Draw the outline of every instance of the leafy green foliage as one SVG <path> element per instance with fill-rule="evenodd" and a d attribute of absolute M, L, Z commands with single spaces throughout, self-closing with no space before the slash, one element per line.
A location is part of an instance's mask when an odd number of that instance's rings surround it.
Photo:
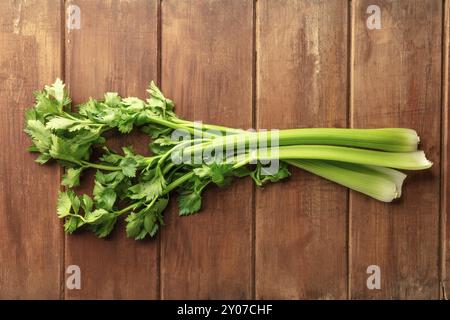
<path fill-rule="evenodd" d="M 233 176 L 233 165 L 229 164 L 219 164 L 215 162 L 209 165 L 204 165 L 201 167 L 193 170 L 195 174 L 201 178 L 209 177 L 213 183 L 221 187 L 226 186 L 230 184 Z"/>
<path fill-rule="evenodd" d="M 64 176 L 63 176 L 61 184 L 70 188 L 77 186 L 80 184 L 80 176 L 83 169 L 81 168 L 68 168 Z"/>
<path fill-rule="evenodd" d="M 126 232 L 128 237 L 132 237 L 138 240 L 145 238 L 146 235 L 155 236 L 158 230 L 159 230 L 159 226 L 163 224 L 162 212 L 166 207 L 168 203 L 168 198 L 160 198 L 153 201 L 143 209 L 137 213 L 133 212 L 125 219 L 127 223 L 126 228 Z"/>
<path fill-rule="evenodd" d="M 268 182 L 277 182 L 290 176 L 291 175 L 285 163 L 280 163 L 280 167 L 276 173 L 272 174 L 271 174 L 266 170 L 264 168 L 260 163 L 258 163 L 256 169 L 252 172 L 250 174 L 256 185 L 261 187 L 262 186 Z"/>
<path fill-rule="evenodd" d="M 201 208 L 201 191 L 198 191 L 193 189 L 189 189 L 181 192 L 178 198 L 179 214 L 180 215 L 189 215 L 198 212 Z"/>
<path fill-rule="evenodd" d="M 130 179 L 126 176 L 120 171 L 115 171 L 107 173 L 106 174 L 99 170 L 98 170 L 95 177 L 93 193 L 95 203 L 98 208 L 102 208 L 108 210 L 112 210 L 118 198 L 123 199 L 126 197 L 127 190 L 131 183 Z"/>
<path fill-rule="evenodd" d="M 143 132 L 150 136 L 151 138 L 155 140 L 161 136 L 169 136 L 172 131 L 172 128 L 167 128 L 159 125 L 153 124 L 149 124 L 142 127 L 141 130 Z"/>
<path fill-rule="evenodd" d="M 178 141 L 173 141 L 170 137 L 166 136 L 160 136 L 151 142 L 150 147 L 151 151 L 155 154 L 163 154 L 167 152 L 174 147 L 174 146 L 178 144 Z"/>
<path fill-rule="evenodd" d="M 47 129 L 43 123 L 37 120 L 28 120 L 26 127 L 24 131 L 30 136 L 35 146 L 38 151 L 44 154 L 48 152 L 52 144 L 52 136 L 51 132 Z"/>
<path fill-rule="evenodd" d="M 76 229 L 84 224 L 81 217 L 79 213 L 81 202 L 79 198 L 73 191 L 70 190 L 65 192 L 60 192 L 58 196 L 57 207 L 57 213 L 59 218 L 67 218 L 64 226 L 66 232 L 71 233 L 75 231 Z"/>
<path fill-rule="evenodd" d="M 174 114 L 174 103 L 163 95 L 153 81 L 148 88 L 149 98 L 145 100 L 135 97 L 123 98 L 114 92 L 105 93 L 103 100 L 90 99 L 86 102 L 77 106 L 75 111 L 71 111 L 71 101 L 63 83 L 58 79 L 55 83 L 35 93 L 36 101 L 34 107 L 25 112 L 25 131 L 33 142 L 28 151 L 38 153 L 37 162 L 43 164 L 53 159 L 58 161 L 66 170 L 61 182 L 68 190 L 59 193 L 57 203 L 57 216 L 65 221 L 64 228 L 67 233 L 71 233 L 84 226 L 100 237 L 106 237 L 111 233 L 119 217 L 126 214 L 126 235 L 139 240 L 148 236 L 154 237 L 163 224 L 163 213 L 168 204 L 170 191 L 176 189 L 179 194 L 177 199 L 180 215 L 189 215 L 200 211 L 202 203 L 202 193 L 205 187 L 211 183 L 221 187 L 228 186 L 234 177 L 252 176 L 258 186 L 270 181 L 275 182 L 290 175 L 285 165 L 274 175 L 264 175 L 264 168 L 259 164 L 253 169 L 233 163 L 210 163 L 206 160 L 201 164 L 175 164 L 170 161 L 173 152 L 182 150 L 194 142 L 205 142 L 201 136 L 187 142 L 174 141 L 171 137 L 174 129 L 190 129 L 194 123 L 188 125 Z M 152 139 L 149 146 L 154 156 L 147 157 L 135 153 L 131 147 L 124 147 L 119 154 L 106 146 L 105 133 L 113 130 L 128 135 L 137 126 Z M 92 193 L 92 197 L 85 194 L 79 196 L 71 189 L 79 185 L 81 174 L 92 169 L 96 170 Z M 103 151 L 96 162 L 92 162 L 93 149 Z"/>
<path fill-rule="evenodd" d="M 179 215 L 190 215 L 198 212 L 201 208 L 201 194 L 203 190 L 211 181 L 211 177 L 210 172 L 206 173 L 206 168 L 202 167 L 193 170 L 195 175 L 179 188 L 179 195 L 177 200 L 178 204 L 179 211 Z M 194 171 L 197 170 L 197 172 Z"/>
<path fill-rule="evenodd" d="M 65 192 L 60 192 L 57 203 L 57 209 L 58 217 L 67 219 L 64 225 L 65 232 L 72 233 L 77 229 L 84 225 L 88 225 L 95 234 L 100 237 L 105 237 L 111 232 L 117 219 L 117 217 L 114 212 L 109 212 L 104 209 L 97 209 L 93 210 L 94 203 L 90 197 L 84 194 L 80 199 L 73 191 L 69 190 Z"/>
<path fill-rule="evenodd" d="M 45 90 L 49 99 L 51 98 L 55 99 L 59 106 L 63 107 L 64 106 L 70 103 L 70 99 L 68 98 L 67 93 L 65 89 L 65 84 L 63 84 L 62 80 L 58 78 L 51 86 L 45 86 Z"/>
<path fill-rule="evenodd" d="M 109 212 L 103 209 L 98 209 L 93 212 L 94 220 L 89 226 L 91 231 L 97 236 L 101 238 L 105 237 L 109 235 L 113 229 L 117 221 L 117 215 L 113 212 Z"/>

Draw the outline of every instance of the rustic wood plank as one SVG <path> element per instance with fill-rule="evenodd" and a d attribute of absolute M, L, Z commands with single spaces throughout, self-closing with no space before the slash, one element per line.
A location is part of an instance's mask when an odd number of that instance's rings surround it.
<path fill-rule="evenodd" d="M 257 124 L 259 128 L 328 127 L 346 127 L 347 117 L 347 1 L 299 1 L 281 0 L 273 1 L 263 0 L 257 2 Z M 307 173 L 292 169 L 293 175 L 288 182 L 268 186 L 256 192 L 256 298 L 291 299 L 344 299 L 347 293 L 347 251 L 346 247 L 347 199 L 347 190 L 334 184 Z"/>
<path fill-rule="evenodd" d="M 404 299 L 425 298 L 438 298 L 439 221 L 440 147 L 441 63 L 442 2 L 432 0 L 410 1 L 376 1 L 381 10 L 381 29 L 370 30 L 366 27 L 367 9 L 374 2 L 367 0 L 353 1 L 352 41 L 353 45 L 352 57 L 352 126 L 364 128 L 397 126 L 415 128 L 421 137 L 421 146 L 434 164 L 433 168 L 424 172 L 413 173 L 408 177 L 401 200 L 391 204 L 383 204 L 369 199 L 357 193 L 351 193 L 351 240 L 351 296 L 356 299 L 377 298 L 400 298 Z M 369 290 L 366 284 L 368 276 L 366 270 L 369 265 L 378 265 L 381 270 L 381 289 Z"/>
<path fill-rule="evenodd" d="M 146 97 L 146 88 L 151 79 L 157 79 L 157 45 L 158 1 L 137 0 L 127 1 L 104 0 L 100 1 L 78 0 L 67 3 L 79 5 L 81 12 L 81 29 L 68 30 L 66 50 L 67 60 L 66 74 L 74 102 L 84 101 L 91 96 L 101 98 L 105 91 L 117 91 L 123 96 L 133 95 L 141 97 Z M 89 298 L 154 299 L 158 297 L 158 242 L 154 240 L 136 241 L 125 237 L 124 224 L 120 223 L 109 241 L 101 240 L 90 234 L 80 234 L 66 237 L 66 265 L 80 265 L 82 277 L 81 290 L 66 290 L 66 299 Z M 135 144 L 137 151 L 143 153 L 148 148 L 144 140 L 135 135 L 124 139 L 115 138 L 114 146 Z M 81 191 L 90 192 L 92 187 L 89 181 Z"/>
<path fill-rule="evenodd" d="M 59 188 L 59 171 L 56 165 L 39 166 L 34 160 L 35 156 L 28 153 L 25 149 L 32 143 L 23 132 L 23 111 L 34 103 L 33 91 L 48 83 L 52 83 L 62 72 L 61 40 L 62 30 L 60 21 L 62 6 L 62 1 L 42 0 L 34 1 L 1 1 L 0 6 L 0 147 L 2 154 L 0 161 L 0 299 L 58 299 L 61 294 L 60 288 L 62 276 L 63 238 L 61 227 L 55 212 L 57 192 Z"/>
<path fill-rule="evenodd" d="M 441 280 L 443 281 L 441 285 L 441 298 L 448 299 L 448 291 L 450 287 L 450 279 L 448 279 L 450 272 L 450 226 L 448 223 L 450 220 L 450 147 L 449 143 L 450 131 L 450 114 L 449 110 L 450 84 L 449 80 L 450 68 L 450 1 L 445 1 L 444 31 L 443 70 L 444 74 L 442 87 L 443 93 L 442 115 L 443 119 L 442 157 L 443 161 L 442 166 L 442 183 L 441 230 L 442 234 L 441 267 Z"/>
<path fill-rule="evenodd" d="M 252 124 L 252 62 L 253 6 L 252 1 L 188 1 L 164 0 L 162 4 L 162 90 L 177 103 L 177 113 L 189 119 L 244 128 L 249 128 Z M 203 209 L 198 215 L 187 217 L 177 217 L 175 206 L 166 220 L 166 225 L 162 232 L 161 263 L 161 282 L 162 298 L 168 299 L 179 298 L 233 298 L 238 299 L 251 297 L 252 281 L 252 184 L 248 181 L 237 181 L 232 187 L 225 189 L 210 188 L 204 196 Z"/>

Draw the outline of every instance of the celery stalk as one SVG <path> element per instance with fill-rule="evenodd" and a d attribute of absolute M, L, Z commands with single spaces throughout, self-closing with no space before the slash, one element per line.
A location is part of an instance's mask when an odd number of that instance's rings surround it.
<path fill-rule="evenodd" d="M 409 152 L 416 151 L 419 142 L 419 138 L 415 130 L 403 128 L 360 129 L 332 128 L 304 128 L 302 129 L 292 129 L 280 130 L 276 133 L 278 136 L 280 146 L 295 145 L 329 145 L 353 147 L 372 149 L 393 152 Z M 271 131 L 263 132 L 248 132 L 242 131 L 239 135 L 243 138 L 247 145 L 251 142 L 259 142 L 263 139 L 267 139 L 267 145 L 270 145 L 272 132 Z M 225 137 L 218 137 L 214 139 L 213 145 L 216 146 L 222 144 L 229 144 Z M 235 131 L 229 133 L 235 134 Z"/>
<path fill-rule="evenodd" d="M 398 169 L 413 170 L 419 170 L 428 168 L 432 166 L 431 162 L 427 160 L 423 151 L 407 152 L 403 153 L 393 152 L 387 152 L 371 150 L 333 146 L 311 145 L 301 145 L 297 146 L 283 146 L 278 148 L 278 154 L 271 154 L 270 148 L 265 152 L 259 151 L 257 157 L 260 160 L 265 160 L 273 158 L 277 158 L 281 160 L 292 159 L 307 159 L 328 160 L 352 163 L 385 167 Z"/>
<path fill-rule="evenodd" d="M 362 193 L 383 202 L 390 202 L 395 199 L 400 197 L 402 183 L 406 176 L 402 173 L 392 169 L 385 171 L 378 168 L 355 164 L 344 164 L 330 161 L 312 160 L 287 160 L 286 162 L 292 165 L 354 190 Z"/>

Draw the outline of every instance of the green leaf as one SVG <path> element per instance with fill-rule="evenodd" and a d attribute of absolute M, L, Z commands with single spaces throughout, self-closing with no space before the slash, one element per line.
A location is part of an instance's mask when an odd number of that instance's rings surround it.
<path fill-rule="evenodd" d="M 34 120 L 35 119 L 37 119 L 39 115 L 39 117 L 44 118 L 48 116 L 49 115 L 56 115 L 61 113 L 62 111 L 62 106 L 59 105 L 56 101 L 49 98 L 47 93 L 44 91 L 36 91 L 35 94 L 36 99 Z M 28 117 L 31 115 L 29 114 L 26 116 Z"/>
<path fill-rule="evenodd" d="M 55 135 L 51 135 L 51 143 L 52 141 L 51 147 L 49 151 L 49 153 L 53 158 L 73 162 L 78 162 L 77 158 L 73 155 L 72 147 L 69 143 L 69 142 Z"/>
<path fill-rule="evenodd" d="M 46 128 L 53 130 L 67 129 L 77 123 L 76 122 L 76 121 L 64 117 L 58 116 L 50 119 L 46 124 Z"/>
<path fill-rule="evenodd" d="M 180 142 L 176 140 L 172 140 L 170 137 L 166 136 L 163 136 L 159 138 L 155 140 L 154 139 L 154 143 L 159 145 L 162 146 L 174 146 L 178 144 Z"/>
<path fill-rule="evenodd" d="M 103 184 L 109 187 L 114 188 L 125 178 L 122 172 L 118 171 L 108 172 L 110 173 L 105 174 L 99 170 L 98 170 L 96 175 L 96 179 Z"/>
<path fill-rule="evenodd" d="M 233 175 L 240 178 L 246 177 L 250 175 L 251 175 L 252 171 L 246 166 L 243 166 L 233 170 Z"/>
<path fill-rule="evenodd" d="M 75 187 L 73 186 L 78 186 L 80 183 L 79 178 L 80 180 L 80 175 L 83 169 L 81 168 L 73 169 L 75 168 L 68 168 L 66 172 L 62 179 L 62 180 L 61 184 L 70 188 Z"/>
<path fill-rule="evenodd" d="M 122 119 L 118 124 L 118 129 L 121 133 L 125 134 L 131 132 L 133 128 L 133 124 L 134 122 L 133 118 L 128 118 L 126 119 Z"/>
<path fill-rule="evenodd" d="M 173 147 L 179 143 L 179 141 L 172 140 L 170 137 L 165 136 L 161 136 L 150 143 L 150 148 L 153 153 L 158 154 L 164 153 L 168 151 L 173 148 Z"/>
<path fill-rule="evenodd" d="M 132 146 L 128 146 L 126 147 L 122 147 L 122 150 L 126 158 L 127 157 L 135 157 L 136 155 L 134 151 Z"/>
<path fill-rule="evenodd" d="M 118 198 L 121 200 L 123 200 L 127 198 L 129 194 L 128 190 L 131 186 L 131 182 L 130 178 L 124 177 L 122 173 L 119 174 L 123 177 L 120 181 L 119 179 L 115 180 L 115 187 L 114 189 Z"/>
<path fill-rule="evenodd" d="M 38 153 L 39 151 L 39 149 L 33 144 L 29 146 L 28 145 L 27 151 L 31 153 Z"/>
<path fill-rule="evenodd" d="M 115 192 L 113 188 L 104 186 L 97 181 L 95 181 L 95 185 L 93 190 L 94 200 L 96 201 L 96 205 L 98 208 L 102 208 L 109 211 L 113 208 L 115 202 L 117 197 Z"/>
<path fill-rule="evenodd" d="M 210 177 L 212 182 L 221 187 L 228 185 L 231 182 L 233 170 L 233 166 L 230 164 L 221 164 L 213 163 L 208 166 L 203 164 L 202 167 L 196 168 L 192 171 L 200 178 Z"/>
<path fill-rule="evenodd" d="M 88 123 L 75 123 L 74 125 L 69 127 L 68 130 L 69 132 L 73 132 L 83 130 L 88 130 L 94 133 L 98 133 L 99 132 L 99 128 L 94 126 L 91 127 Z"/>
<path fill-rule="evenodd" d="M 105 109 L 96 117 L 103 123 L 109 124 L 112 127 L 114 127 L 121 116 L 121 112 L 120 109 Z"/>
<path fill-rule="evenodd" d="M 231 174 L 233 169 L 231 164 L 218 164 L 214 163 L 210 166 L 211 170 L 211 178 L 212 182 L 221 187 L 228 185 L 231 181 Z"/>
<path fill-rule="evenodd" d="M 157 226 L 157 222 L 158 220 L 156 215 L 154 214 L 146 214 L 144 218 L 144 227 L 148 234 L 152 235 L 153 237 L 156 233 L 158 228 Z"/>
<path fill-rule="evenodd" d="M 167 198 L 159 198 L 151 208 L 151 211 L 156 214 L 159 215 L 162 213 L 167 206 L 169 202 L 169 199 Z M 160 222 L 162 222 L 161 220 Z"/>
<path fill-rule="evenodd" d="M 38 120 L 38 116 L 37 112 L 35 108 L 30 108 L 25 110 L 25 122 L 29 121 L 30 120 Z"/>
<path fill-rule="evenodd" d="M 166 113 L 166 111 L 172 111 L 174 107 L 174 102 L 169 99 L 165 98 L 161 91 L 159 89 L 153 81 L 151 81 L 149 88 L 147 91 L 150 95 L 150 98 L 146 100 L 148 104 L 152 109 L 153 111 L 158 113 L 164 117 L 165 117 Z"/>
<path fill-rule="evenodd" d="M 127 109 L 127 110 L 136 112 L 141 110 L 144 109 L 145 106 L 144 101 L 138 98 L 134 97 L 128 97 L 123 99 L 123 102 Z"/>
<path fill-rule="evenodd" d="M 166 185 L 164 181 L 157 176 L 154 176 L 150 181 L 142 182 L 131 187 L 129 189 L 130 193 L 131 191 L 130 199 L 141 199 L 146 198 L 147 201 L 150 201 L 162 194 L 162 192 Z"/>
<path fill-rule="evenodd" d="M 53 158 L 57 159 L 71 162 L 79 164 L 81 160 L 89 158 L 91 144 L 82 140 L 83 136 L 79 137 L 75 140 L 76 139 L 64 139 L 59 137 L 53 134 L 51 137 L 52 144 L 49 153 Z M 84 136 L 84 138 L 93 137 L 89 134 L 88 136 Z"/>
<path fill-rule="evenodd" d="M 108 214 L 108 211 L 107 211 L 103 209 L 95 209 L 97 210 L 87 212 L 84 217 L 86 221 L 86 223 L 94 223 L 103 217 L 103 216 Z"/>
<path fill-rule="evenodd" d="M 50 131 L 45 127 L 43 123 L 37 120 L 28 120 L 24 131 L 31 137 L 36 147 L 41 153 L 45 153 L 50 147 L 52 143 L 52 135 Z"/>
<path fill-rule="evenodd" d="M 291 174 L 288 170 L 288 168 L 282 166 L 275 175 L 267 175 L 265 179 L 267 179 L 272 182 L 277 182 L 290 176 Z"/>
<path fill-rule="evenodd" d="M 92 211 L 93 205 L 93 201 L 88 195 L 84 194 L 83 195 L 81 199 L 81 206 L 86 214 Z"/>
<path fill-rule="evenodd" d="M 286 164 L 284 163 L 280 163 L 280 166 L 278 171 L 274 174 L 269 174 L 268 170 L 263 167 L 260 163 L 258 163 L 256 168 L 250 175 L 254 181 L 257 186 L 263 186 L 265 183 L 270 182 L 277 182 L 281 180 L 290 176 L 291 175 Z"/>
<path fill-rule="evenodd" d="M 194 190 L 190 190 L 192 191 L 183 191 L 179 196 L 177 200 L 178 200 L 179 211 L 179 215 L 189 215 L 195 213 L 199 211 L 201 207 L 201 194 Z"/>
<path fill-rule="evenodd" d="M 57 78 L 55 82 L 50 86 L 46 85 L 45 87 L 45 91 L 57 101 L 61 106 L 65 104 L 65 90 L 64 88 L 65 86 L 61 79 Z"/>
<path fill-rule="evenodd" d="M 141 127 L 141 131 L 148 135 L 153 139 L 155 139 L 163 135 L 170 135 L 171 131 L 173 130 L 172 128 L 168 128 L 161 126 L 153 124 L 150 124 L 143 127 Z"/>
<path fill-rule="evenodd" d="M 119 165 L 122 170 L 122 172 L 125 176 L 130 177 L 135 177 L 138 163 L 137 162 L 134 158 L 128 157 L 126 157 L 121 160 Z"/>
<path fill-rule="evenodd" d="M 73 192 L 74 191 L 69 190 L 67 191 L 66 191 L 71 201 L 72 211 L 73 209 L 74 214 L 78 214 L 81 204 L 80 198 Z"/>
<path fill-rule="evenodd" d="M 158 98 L 154 97 L 149 97 L 151 98 L 147 99 L 147 103 L 150 104 L 148 105 L 154 108 L 161 108 L 159 109 L 164 110 L 165 104 L 164 105 L 164 100 L 162 100 Z"/>
<path fill-rule="evenodd" d="M 193 170 L 195 174 L 196 175 L 201 178 L 207 177 L 211 177 L 211 170 L 209 166 L 204 165 L 201 167 L 197 168 L 193 169 Z"/>
<path fill-rule="evenodd" d="M 71 198 L 70 197 L 68 192 L 59 192 L 57 202 L 57 214 L 59 218 L 62 218 L 67 216 L 70 215 L 71 210 L 72 206 Z"/>
<path fill-rule="evenodd" d="M 49 154 L 45 153 L 41 154 L 35 159 L 36 162 L 40 164 L 44 164 L 50 160 L 51 158 L 51 156 Z"/>
<path fill-rule="evenodd" d="M 99 216 L 96 220 L 89 225 L 90 230 L 98 237 L 102 238 L 107 236 L 110 234 L 114 227 L 117 221 L 117 216 L 113 213 L 115 212 L 108 212 L 104 210 L 100 209 L 97 209 L 95 215 Z"/>
<path fill-rule="evenodd" d="M 159 229 L 159 225 L 163 224 L 162 216 L 161 213 L 166 207 L 168 203 L 168 198 L 161 198 L 156 201 L 149 207 L 148 206 L 143 209 L 137 213 L 132 213 L 124 220 L 127 222 L 126 231 L 128 237 L 133 237 L 137 240 L 143 239 L 148 234 L 153 237 Z"/>
<path fill-rule="evenodd" d="M 78 105 L 78 113 L 81 115 L 86 116 L 91 119 L 96 116 L 100 112 L 104 109 L 100 106 L 102 105 L 98 103 L 98 101 L 90 97 L 89 101 L 83 104 Z"/>
<path fill-rule="evenodd" d="M 167 206 L 168 202 L 168 198 L 160 198 L 150 209 L 146 211 L 144 219 L 144 228 L 151 237 L 155 236 L 159 229 L 159 225 L 163 225 L 162 213 Z"/>
<path fill-rule="evenodd" d="M 80 218 L 75 216 L 71 216 L 67 218 L 65 224 L 64 223 L 64 228 L 67 233 L 71 234 L 78 228 L 84 224 Z"/>
<path fill-rule="evenodd" d="M 117 107 L 121 102 L 121 97 L 115 92 L 107 92 L 105 95 L 105 102 L 108 106 L 113 107 Z"/>
<path fill-rule="evenodd" d="M 163 94 L 160 90 L 156 85 L 154 81 L 151 81 L 148 89 L 147 90 L 151 97 L 157 98 L 156 99 L 164 101 L 165 99 L 164 95 Z"/>
<path fill-rule="evenodd" d="M 99 159 L 102 161 L 112 165 L 118 165 L 119 163 L 123 158 L 123 157 L 115 153 L 112 153 L 110 150 L 106 149 L 107 153 L 106 153 Z"/>
<path fill-rule="evenodd" d="M 138 237 L 142 230 L 144 221 L 143 217 L 139 214 L 135 213 L 130 213 L 125 220 L 127 223 L 126 227 L 126 231 L 127 237 L 131 237 L 135 238 Z"/>

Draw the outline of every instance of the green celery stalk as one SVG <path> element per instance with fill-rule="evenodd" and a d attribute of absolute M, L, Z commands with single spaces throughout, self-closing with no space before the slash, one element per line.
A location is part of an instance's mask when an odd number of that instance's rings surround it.
<path fill-rule="evenodd" d="M 372 149 L 393 152 L 409 152 L 416 151 L 420 140 L 415 130 L 404 128 L 359 129 L 335 128 L 304 128 L 302 129 L 289 129 L 277 131 L 279 142 L 279 146 L 296 145 L 329 145 L 353 147 Z M 242 131 L 239 135 L 247 145 L 251 143 L 259 142 L 263 139 L 267 139 L 267 145 L 271 145 L 272 131 L 262 132 L 252 132 Z M 218 137 L 214 139 L 213 145 L 230 144 L 229 137 Z M 229 133 L 235 134 L 237 132 L 233 131 Z M 234 136 L 238 142 L 237 135 L 235 135 Z"/>
<path fill-rule="evenodd" d="M 287 163 L 349 188 L 369 196 L 383 202 L 390 202 L 401 196 L 401 188 L 406 175 L 396 170 L 356 164 L 342 163 L 330 161 L 314 160 L 286 160 Z"/>
<path fill-rule="evenodd" d="M 376 166 L 409 170 L 419 170 L 428 168 L 432 166 L 431 162 L 427 160 L 423 151 L 407 152 L 403 153 L 395 152 L 389 152 L 352 148 L 334 146 L 310 145 L 300 145 L 296 146 L 282 146 L 278 148 L 278 154 L 272 154 L 269 147 L 265 153 L 260 150 L 256 154 L 257 160 L 266 160 L 276 158 L 281 160 L 294 159 L 307 159 L 328 160 Z"/>
<path fill-rule="evenodd" d="M 357 171 L 368 172 L 372 174 L 376 173 L 381 177 L 383 177 L 393 182 L 396 186 L 397 197 L 400 198 L 402 193 L 402 186 L 405 179 L 407 175 L 400 171 L 394 169 L 383 167 L 374 166 L 360 165 L 346 163 L 340 162 L 334 162 L 335 166 L 340 166 L 347 169 Z"/>

